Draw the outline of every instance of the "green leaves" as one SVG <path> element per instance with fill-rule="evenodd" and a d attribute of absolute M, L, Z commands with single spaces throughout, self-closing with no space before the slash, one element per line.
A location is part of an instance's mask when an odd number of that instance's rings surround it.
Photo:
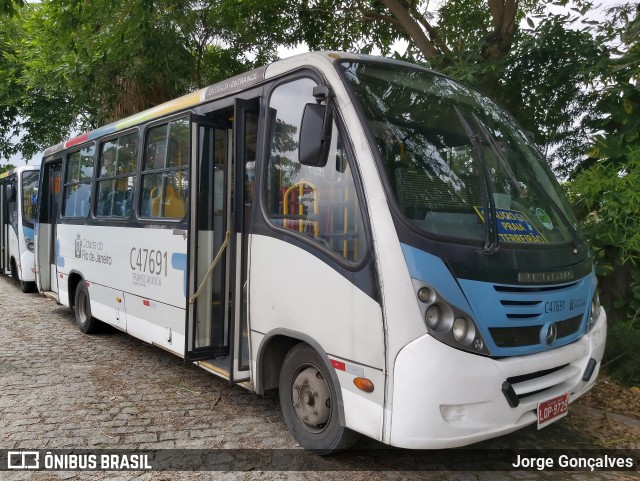
<path fill-rule="evenodd" d="M 273 11 L 263 19 L 250 10 L 259 4 L 258 0 L 206 2 L 190 0 L 45 0 L 21 8 L 15 17 L 0 17 L 0 115 L 0 155 L 7 157 L 19 149 L 27 156 L 69 137 L 72 131 L 88 130 L 143 110 L 201 87 L 250 69 L 257 63 L 273 61 L 280 36 L 268 32 L 278 32 L 279 15 Z M 15 132 L 23 132 L 24 136 L 19 146 L 14 145 Z M 263 2 L 264 8 L 281 6 L 282 2 Z"/>

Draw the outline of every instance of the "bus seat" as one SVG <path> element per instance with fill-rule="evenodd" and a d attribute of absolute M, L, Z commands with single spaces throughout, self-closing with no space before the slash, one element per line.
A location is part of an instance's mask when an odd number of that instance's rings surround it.
<path fill-rule="evenodd" d="M 128 217 L 131 215 L 133 208 L 133 189 L 128 189 L 124 194 L 122 202 L 122 214 L 124 217 Z"/>
<path fill-rule="evenodd" d="M 106 216 L 110 215 L 111 198 L 112 192 L 107 192 L 106 194 L 103 190 L 100 194 L 97 205 L 96 214 L 99 216 Z"/>
<path fill-rule="evenodd" d="M 167 185 L 165 191 L 164 214 L 165 217 L 169 217 L 180 218 L 184 217 L 185 213 L 185 203 L 179 194 L 172 185 Z"/>
<path fill-rule="evenodd" d="M 84 199 L 80 201 L 78 211 L 76 211 L 76 216 L 82 217 L 86 217 L 89 214 L 90 206 L 88 201 Z"/>
<path fill-rule="evenodd" d="M 160 191 L 157 187 L 151 189 L 149 196 L 150 196 L 150 210 L 149 215 L 152 217 L 160 217 L 161 198 Z"/>
<path fill-rule="evenodd" d="M 151 213 L 151 200 L 150 191 L 148 188 L 144 188 L 142 194 L 142 199 L 140 207 L 140 216 L 145 217 L 150 217 Z"/>
<path fill-rule="evenodd" d="M 124 193 L 118 190 L 113 193 L 114 200 L 113 198 L 113 204 L 112 215 L 119 216 L 123 216 L 123 209 Z"/>

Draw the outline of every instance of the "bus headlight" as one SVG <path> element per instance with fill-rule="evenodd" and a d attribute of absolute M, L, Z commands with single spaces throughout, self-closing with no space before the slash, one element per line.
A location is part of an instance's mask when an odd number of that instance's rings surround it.
<path fill-rule="evenodd" d="M 468 331 L 468 323 L 466 319 L 459 317 L 454 320 L 452 327 L 452 332 L 453 336 L 456 341 L 461 342 L 465 339 Z"/>
<path fill-rule="evenodd" d="M 442 310 L 438 305 L 434 304 L 429 307 L 426 312 L 425 316 L 425 320 L 428 327 L 434 330 L 436 330 L 440 324 L 442 316 Z"/>
<path fill-rule="evenodd" d="M 421 302 L 426 303 L 433 300 L 432 296 L 432 292 L 428 287 L 424 287 L 419 289 L 417 294 L 418 298 Z"/>
<path fill-rule="evenodd" d="M 429 333 L 434 338 L 454 348 L 477 354 L 490 355 L 481 333 L 470 314 L 445 300 L 437 290 L 421 281 L 416 279 L 412 279 L 420 311 Z"/>
<path fill-rule="evenodd" d="M 600 303 L 599 296 L 597 290 L 594 293 L 591 304 L 590 314 L 588 320 L 586 332 L 589 333 L 597 321 L 600 311 Z"/>

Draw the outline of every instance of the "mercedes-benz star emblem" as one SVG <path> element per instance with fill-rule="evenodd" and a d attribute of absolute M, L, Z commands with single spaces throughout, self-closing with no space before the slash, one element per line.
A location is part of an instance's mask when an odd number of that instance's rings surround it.
<path fill-rule="evenodd" d="M 547 345 L 551 345 L 556 339 L 557 333 L 557 327 L 555 323 L 553 323 L 548 326 L 545 336 L 545 341 Z"/>

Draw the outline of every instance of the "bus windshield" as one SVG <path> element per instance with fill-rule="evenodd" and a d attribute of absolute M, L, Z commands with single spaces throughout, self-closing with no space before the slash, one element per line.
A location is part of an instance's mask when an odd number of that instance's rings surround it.
<path fill-rule="evenodd" d="M 360 101 L 380 153 L 392 194 L 404 217 L 412 224 L 427 234 L 469 241 L 486 241 L 491 223 L 495 241 L 504 244 L 558 244 L 575 240 L 577 224 L 555 178 L 542 157 L 511 118 L 493 102 L 478 92 L 446 77 L 422 69 L 381 62 L 344 61 L 339 64 L 351 87 Z"/>

